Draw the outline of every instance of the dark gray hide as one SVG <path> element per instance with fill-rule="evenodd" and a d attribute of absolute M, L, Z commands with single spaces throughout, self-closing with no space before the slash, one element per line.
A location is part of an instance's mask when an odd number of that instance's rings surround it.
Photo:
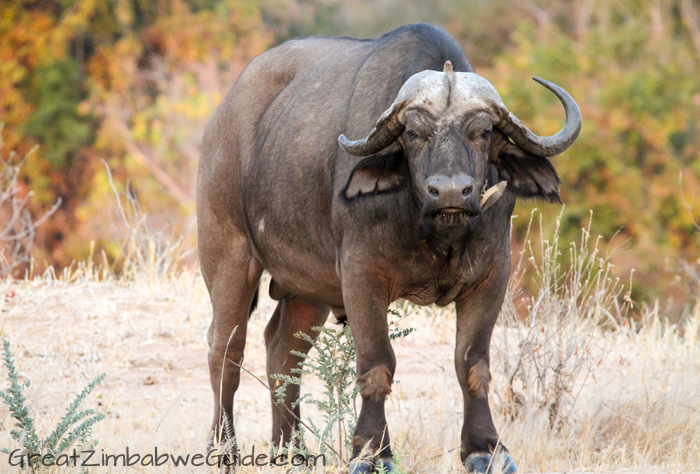
<path fill-rule="evenodd" d="M 209 333 L 211 381 L 215 396 L 214 429 L 224 439 L 236 439 L 230 426 L 222 430 L 222 420 L 231 419 L 234 394 L 238 386 L 248 317 L 263 268 L 273 276 L 270 293 L 279 303 L 265 331 L 268 374 L 285 373 L 299 361 L 289 350 L 309 351 L 309 345 L 292 336 L 297 330 L 312 334 L 311 326 L 323 325 L 331 309 L 337 317 L 347 316 L 355 341 L 362 409 L 353 441 L 355 458 L 368 440 L 373 464 L 392 458 L 383 404 L 390 391 L 396 360 L 388 337 L 387 310 L 390 303 L 401 297 L 421 305 L 457 303 L 456 371 L 464 394 L 464 422 L 461 440 L 462 456 L 470 469 L 481 466 L 499 439 L 488 406 L 490 336 L 505 294 L 510 265 L 509 227 L 516 196 L 559 201 L 559 180 L 547 157 L 560 153 L 573 143 L 580 129 L 580 113 L 568 93 L 542 80 L 564 102 L 568 124 L 554 137 L 537 137 L 508 112 L 489 83 L 469 71 L 473 70 L 458 43 L 443 31 L 424 24 L 404 26 L 374 41 L 345 38 L 312 38 L 287 42 L 253 59 L 206 126 L 197 189 L 200 258 L 214 313 Z M 290 405 L 299 393 L 289 390 L 284 405 L 273 405 L 273 442 L 288 442 L 300 411 Z M 355 462 L 352 467 L 363 473 L 373 465 Z M 509 183 L 486 193 L 481 193 L 502 181 Z"/>

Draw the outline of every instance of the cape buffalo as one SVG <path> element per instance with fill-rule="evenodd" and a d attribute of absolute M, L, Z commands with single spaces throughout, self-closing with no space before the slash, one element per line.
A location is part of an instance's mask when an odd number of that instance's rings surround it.
<path fill-rule="evenodd" d="M 211 297 L 214 317 L 208 333 L 210 377 L 215 399 L 214 430 L 225 438 L 236 440 L 231 425 L 234 393 L 238 389 L 249 314 L 252 310 L 263 269 L 271 274 L 270 295 L 279 302 L 265 331 L 268 374 L 287 374 L 300 361 L 289 350 L 308 352 L 309 344 L 293 336 L 298 330 L 313 335 L 312 327 L 324 324 L 331 310 L 338 318 L 346 317 L 353 334 L 362 407 L 352 442 L 351 474 L 370 472 L 380 464 L 391 471 L 391 448 L 383 404 L 390 390 L 396 363 L 388 333 L 387 309 L 399 297 L 421 305 L 455 303 L 457 315 L 455 365 L 464 400 L 461 455 L 467 471 L 485 472 L 499 441 L 488 404 L 490 339 L 506 290 L 510 266 L 510 219 L 517 196 L 559 202 L 559 178 L 548 158 L 561 153 L 573 144 L 582 126 L 579 108 L 567 92 L 548 81 L 534 79 L 559 97 L 567 114 L 563 130 L 551 137 L 538 137 L 507 109 L 492 84 L 475 74 L 459 44 L 444 31 L 425 24 L 412 24 L 371 40 L 320 37 L 289 41 L 254 58 L 209 121 L 204 134 L 197 189 L 199 247 L 202 273 Z M 289 388 L 284 405 L 273 404 L 273 442 L 289 442 L 298 425 L 299 409 L 291 404 L 299 395 L 298 387 Z M 513 473 L 515 465 L 505 450 L 503 471 Z M 371 448 L 372 458 L 358 458 L 365 444 Z"/>

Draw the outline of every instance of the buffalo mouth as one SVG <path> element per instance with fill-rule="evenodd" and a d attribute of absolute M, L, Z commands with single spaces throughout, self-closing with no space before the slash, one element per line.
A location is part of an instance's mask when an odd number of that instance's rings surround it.
<path fill-rule="evenodd" d="M 439 224 L 450 226 L 464 225 L 472 219 L 479 216 L 481 214 L 476 210 L 454 207 L 447 207 L 436 210 L 432 215 L 432 218 Z"/>

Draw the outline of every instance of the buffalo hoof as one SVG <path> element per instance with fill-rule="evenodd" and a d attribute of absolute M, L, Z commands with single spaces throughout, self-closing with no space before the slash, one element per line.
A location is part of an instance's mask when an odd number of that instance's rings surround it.
<path fill-rule="evenodd" d="M 362 460 L 355 460 L 350 462 L 349 467 L 349 474 L 369 474 L 373 472 L 377 472 L 382 466 L 384 468 L 384 472 L 389 473 L 393 472 L 393 461 L 388 459 L 379 459 L 375 468 L 372 463 L 368 461 Z"/>
<path fill-rule="evenodd" d="M 377 468 L 374 470 L 377 471 L 380 467 L 384 467 L 384 472 L 389 473 L 393 472 L 393 460 L 389 459 L 380 459 L 377 464 Z"/>
<path fill-rule="evenodd" d="M 469 455 L 465 461 L 465 468 L 468 473 L 487 474 L 514 474 L 517 470 L 515 463 L 507 452 L 498 453 L 494 458 L 491 454 L 485 453 L 473 453 Z"/>

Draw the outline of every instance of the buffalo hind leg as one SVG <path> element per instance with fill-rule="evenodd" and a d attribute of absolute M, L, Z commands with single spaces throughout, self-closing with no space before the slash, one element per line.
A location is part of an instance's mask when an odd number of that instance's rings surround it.
<path fill-rule="evenodd" d="M 200 256 L 203 276 L 211 298 L 213 315 L 208 334 L 208 341 L 210 348 L 208 358 L 211 384 L 214 395 L 214 417 L 210 444 L 232 453 L 237 451 L 233 420 L 233 401 L 240 382 L 240 366 L 243 360 L 248 318 L 257 289 L 262 267 L 258 261 L 251 257 L 245 237 L 231 227 L 216 239 L 216 232 L 200 233 Z"/>
<path fill-rule="evenodd" d="M 296 368 L 302 359 L 298 356 L 291 354 L 291 350 L 307 354 L 312 346 L 308 341 L 293 336 L 299 332 L 305 333 L 315 339 L 318 335 L 318 331 L 314 331 L 312 327 L 323 326 L 329 314 L 329 308 L 321 305 L 315 305 L 294 297 L 287 297 L 279 301 L 274 313 L 265 330 L 264 334 L 267 351 L 267 373 L 269 385 L 273 391 L 271 395 L 272 401 L 272 444 L 283 448 L 291 441 L 294 433 L 298 431 L 300 415 L 300 406 L 292 406 L 298 399 L 300 395 L 300 386 L 292 384 L 287 387 L 284 400 L 277 404 L 277 397 L 274 391 L 280 382 L 271 376 L 276 374 L 301 376 L 291 372 L 291 368 Z"/>
<path fill-rule="evenodd" d="M 457 299 L 457 328 L 455 354 L 455 365 L 464 400 L 464 418 L 461 437 L 461 457 L 467 472 L 513 474 L 516 468 L 505 447 L 501 445 L 490 411 L 488 393 L 491 377 L 489 369 L 489 351 L 492 332 L 504 298 L 508 279 L 508 265 L 503 265 L 503 271 L 496 269 L 476 288 Z"/>

